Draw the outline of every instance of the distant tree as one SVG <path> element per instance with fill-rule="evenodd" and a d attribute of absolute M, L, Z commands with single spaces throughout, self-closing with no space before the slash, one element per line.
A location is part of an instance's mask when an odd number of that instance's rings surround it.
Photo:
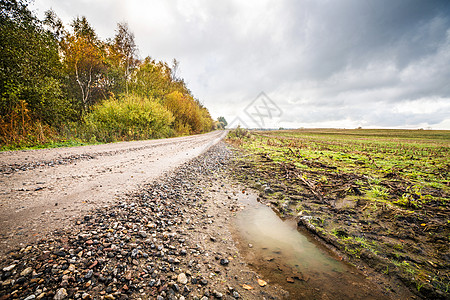
<path fill-rule="evenodd" d="M 173 82 L 180 80 L 177 75 L 179 68 L 179 64 L 181 63 L 174 58 L 172 62 L 171 74 L 171 78 Z"/>
<path fill-rule="evenodd" d="M 219 116 L 221 117 L 217 117 L 219 118 L 217 119 L 220 125 L 218 125 L 222 128 L 221 129 L 227 128 L 226 127 L 228 124 L 226 120 L 223 116 Z"/>
<path fill-rule="evenodd" d="M 43 23 L 46 25 L 53 34 L 56 40 L 60 42 L 64 39 L 67 34 L 61 19 L 59 18 L 53 10 L 49 10 L 45 12 L 45 19 Z"/>

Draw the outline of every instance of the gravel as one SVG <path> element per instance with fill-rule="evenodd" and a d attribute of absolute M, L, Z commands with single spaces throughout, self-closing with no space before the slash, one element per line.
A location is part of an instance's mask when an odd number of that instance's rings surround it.
<path fill-rule="evenodd" d="M 201 260 L 206 250 L 192 241 L 192 235 L 195 230 L 194 224 L 210 224 L 215 217 L 206 215 L 204 194 L 205 190 L 201 185 L 197 185 L 200 176 L 208 176 L 223 168 L 229 156 L 229 151 L 224 144 L 220 143 L 201 156 L 182 166 L 162 179 L 146 186 L 138 193 L 124 197 L 119 204 L 94 211 L 76 221 L 72 227 L 54 232 L 52 237 L 10 252 L 5 260 L 0 262 L 0 299 L 170 299 L 208 299 L 213 296 L 217 299 L 238 298 L 239 294 L 231 287 L 227 290 L 226 286 L 211 286 L 207 276 L 201 274 Z M 223 258 L 215 265 L 227 266 L 231 261 Z M 210 258 L 209 264 L 213 264 L 214 258 Z"/>

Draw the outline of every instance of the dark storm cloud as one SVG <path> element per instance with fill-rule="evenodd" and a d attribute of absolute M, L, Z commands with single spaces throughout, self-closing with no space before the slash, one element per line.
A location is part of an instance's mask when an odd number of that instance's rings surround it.
<path fill-rule="evenodd" d="M 228 120 L 243 114 L 242 110 L 263 90 L 285 111 L 279 123 L 291 126 L 329 126 L 350 127 L 354 126 L 411 127 L 431 126 L 450 129 L 450 7 L 450 1 L 396 0 L 350 0 L 330 1 L 326 0 L 244 1 L 145 1 L 141 0 L 117 1 L 99 0 L 95 1 L 43 0 L 35 5 L 46 8 L 52 6 L 58 14 L 66 16 L 86 15 L 103 38 L 113 36 L 116 22 L 127 20 L 135 33 L 141 56 L 150 56 L 168 61 L 175 57 L 181 61 L 181 73 L 195 94 L 210 110 L 213 116 L 225 115 Z"/>

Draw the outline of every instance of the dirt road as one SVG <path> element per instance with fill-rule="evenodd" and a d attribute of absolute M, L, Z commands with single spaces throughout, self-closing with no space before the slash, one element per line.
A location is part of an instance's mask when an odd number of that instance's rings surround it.
<path fill-rule="evenodd" d="M 119 195 L 131 192 L 197 156 L 222 139 L 225 134 L 224 130 L 201 135 L 159 140 L 142 141 L 80 147 L 8 152 L 0 153 L 0 258 L 9 250 L 44 237 L 53 230 L 62 227 L 88 211 L 109 205 L 115 201 Z"/>

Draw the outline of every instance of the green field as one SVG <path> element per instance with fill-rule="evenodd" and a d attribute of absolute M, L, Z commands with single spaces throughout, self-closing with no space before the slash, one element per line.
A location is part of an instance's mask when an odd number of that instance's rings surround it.
<path fill-rule="evenodd" d="M 450 212 L 449 208 L 450 192 L 450 131 L 420 130 L 363 130 L 312 129 L 267 131 L 248 131 L 239 129 L 230 132 L 228 142 L 240 150 L 236 162 L 238 178 L 261 190 L 261 199 L 273 205 L 283 216 L 312 216 L 308 221 L 316 234 L 339 248 L 354 264 L 365 263 L 379 273 L 406 282 L 409 287 L 422 296 L 431 297 L 448 296 L 450 277 Z"/>

